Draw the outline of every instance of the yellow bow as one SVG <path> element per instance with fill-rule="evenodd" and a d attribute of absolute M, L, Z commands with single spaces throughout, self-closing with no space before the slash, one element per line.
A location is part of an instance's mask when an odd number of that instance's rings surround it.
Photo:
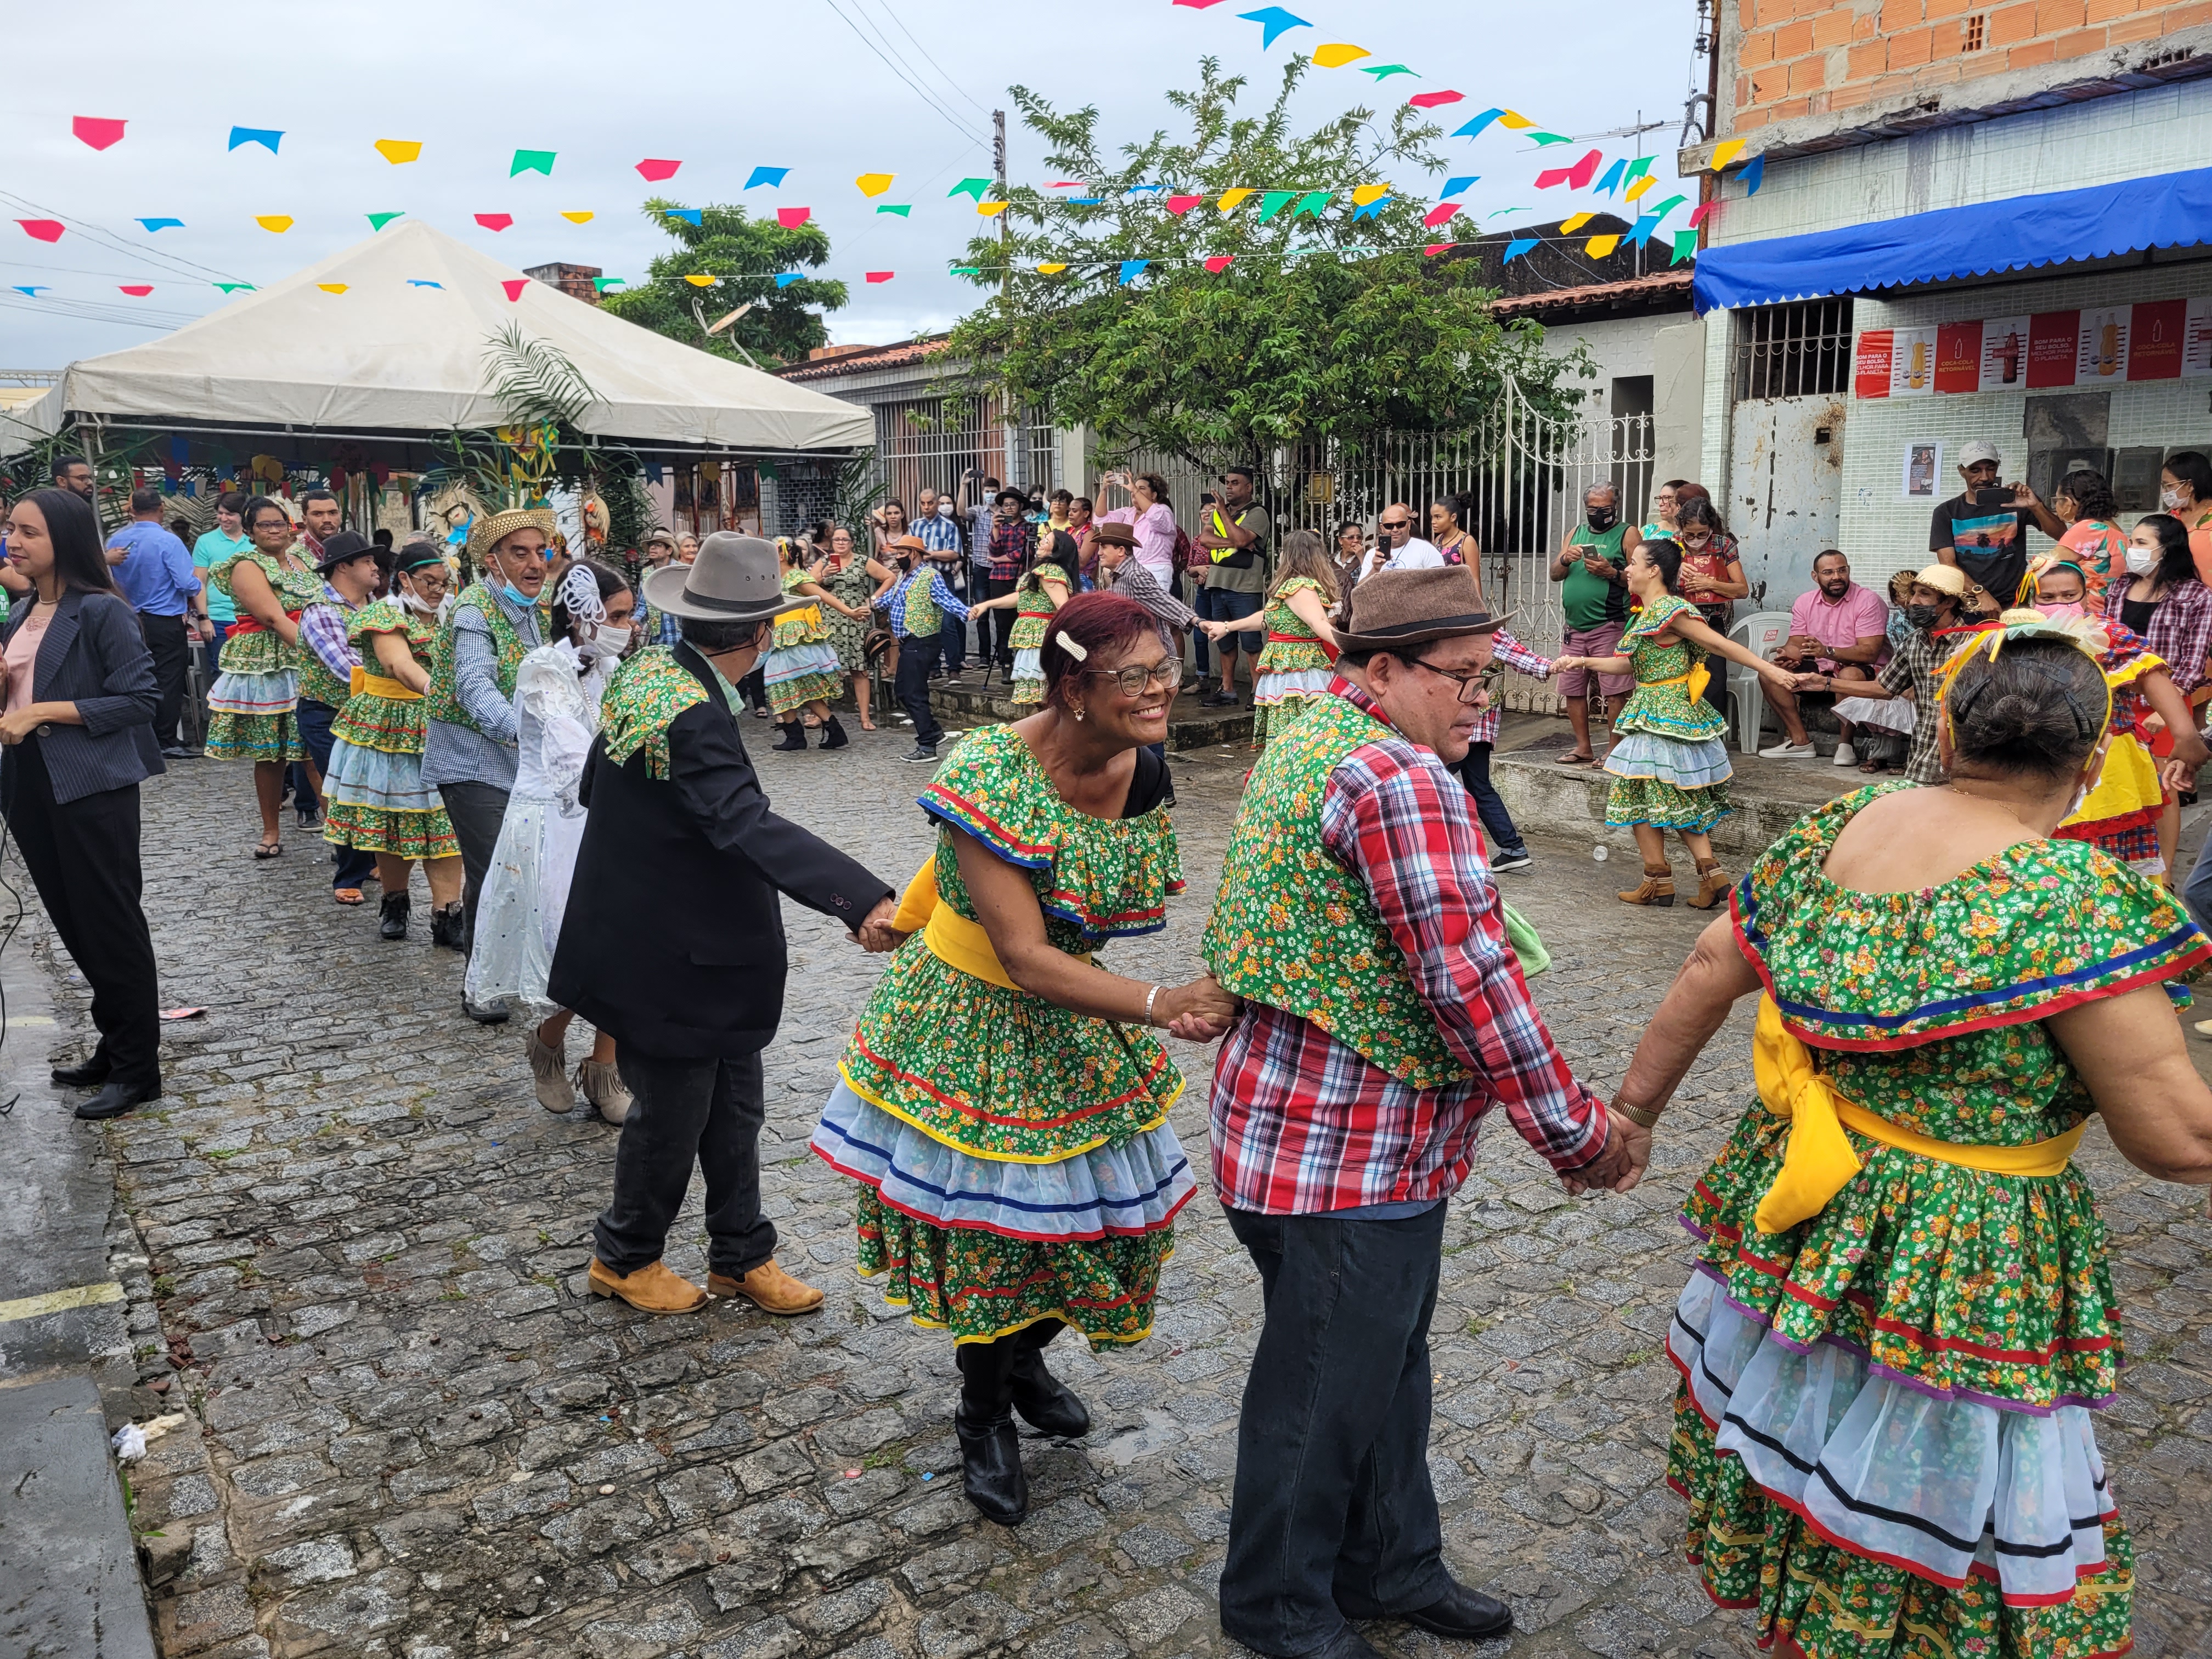
<path fill-rule="evenodd" d="M 1698 662 L 1689 672 L 1667 680 L 1647 683 L 1653 686 L 1686 684 L 1688 699 L 1692 702 L 1701 701 L 1711 679 L 1710 670 L 1705 662 Z"/>
<path fill-rule="evenodd" d="M 1018 989 L 999 959 L 986 929 L 940 902 L 935 878 L 935 854 L 927 859 L 909 882 L 891 924 L 895 930 L 907 933 L 921 931 L 925 945 L 941 960 L 963 973 L 1008 989 Z M 1088 963 L 1092 958 L 1087 952 L 1077 958 Z"/>

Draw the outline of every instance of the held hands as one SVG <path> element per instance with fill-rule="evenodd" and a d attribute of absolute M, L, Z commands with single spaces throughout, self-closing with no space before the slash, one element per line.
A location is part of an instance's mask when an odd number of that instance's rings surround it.
<path fill-rule="evenodd" d="M 897 900 L 885 896 L 850 934 L 866 952 L 884 953 L 896 950 L 909 936 L 896 930 L 890 925 L 898 908 Z"/>
<path fill-rule="evenodd" d="M 1638 1184 L 1650 1158 L 1652 1133 L 1614 1113 L 1608 1112 L 1608 1132 L 1605 1148 L 1594 1161 L 1560 1177 L 1567 1191 L 1574 1196 L 1597 1190 L 1626 1193 Z"/>
<path fill-rule="evenodd" d="M 1224 990 L 1211 975 L 1205 975 L 1182 986 L 1162 988 L 1153 1007 L 1153 1018 L 1173 1036 L 1187 1041 L 1209 1042 L 1226 1033 L 1235 1020 L 1241 1006 L 1238 1000 Z"/>

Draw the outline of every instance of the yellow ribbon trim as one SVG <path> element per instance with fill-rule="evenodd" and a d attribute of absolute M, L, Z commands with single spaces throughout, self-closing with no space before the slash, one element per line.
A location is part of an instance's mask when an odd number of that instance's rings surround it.
<path fill-rule="evenodd" d="M 1689 700 L 1693 702 L 1701 701 L 1711 678 L 1709 667 L 1701 661 L 1687 673 L 1665 680 L 1643 683 L 1646 688 L 1687 684 Z"/>
<path fill-rule="evenodd" d="M 1905 1152 L 1981 1172 L 2014 1176 L 2050 1176 L 2063 1173 L 2085 1133 L 2087 1121 L 2057 1137 L 2018 1146 L 1969 1146 L 1935 1139 L 1895 1125 L 1838 1096 L 1814 1066 L 1808 1045 L 1787 1029 L 1771 996 L 1761 995 L 1754 1046 L 1754 1073 L 1759 1099 L 1771 1113 L 1792 1121 L 1782 1168 L 1758 1206 L 1753 1219 L 1763 1233 L 1779 1233 L 1819 1213 L 1863 1167 L 1844 1132 L 1846 1127 Z"/>
<path fill-rule="evenodd" d="M 401 682 L 369 672 L 365 667 L 356 665 L 351 671 L 349 690 L 352 695 L 368 694 L 395 701 L 421 701 L 423 694 L 415 691 Z"/>
<path fill-rule="evenodd" d="M 921 930 L 925 945 L 941 960 L 963 974 L 1011 990 L 1019 990 L 999 959 L 985 927 L 939 902 L 933 854 L 917 871 L 902 896 L 891 926 L 903 933 Z M 1090 952 L 1074 958 L 1087 964 L 1093 961 Z"/>

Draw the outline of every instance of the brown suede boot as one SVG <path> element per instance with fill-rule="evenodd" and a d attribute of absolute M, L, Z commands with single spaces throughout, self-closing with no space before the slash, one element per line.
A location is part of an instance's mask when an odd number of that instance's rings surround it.
<path fill-rule="evenodd" d="M 1704 910 L 1714 908 L 1723 902 L 1732 886 L 1717 860 L 1698 864 L 1699 889 L 1697 897 L 1686 901 L 1690 907 Z"/>
<path fill-rule="evenodd" d="M 708 1283 L 708 1294 L 720 1298 L 743 1297 L 773 1316 L 789 1316 L 817 1310 L 823 1300 L 823 1292 L 792 1277 L 771 1260 L 738 1279 L 710 1272 Z"/>
<path fill-rule="evenodd" d="M 594 1256 L 590 1262 L 586 1278 L 592 1291 L 603 1297 L 618 1297 L 641 1311 L 657 1314 L 679 1314 L 696 1311 L 707 1304 L 708 1293 L 669 1269 L 659 1260 L 624 1276 L 607 1268 Z"/>
<path fill-rule="evenodd" d="M 1663 863 L 1657 866 L 1644 865 L 1644 879 L 1637 888 L 1616 893 L 1622 902 L 1631 904 L 1671 908 L 1674 900 L 1674 890 L 1671 877 L 1671 866 Z"/>

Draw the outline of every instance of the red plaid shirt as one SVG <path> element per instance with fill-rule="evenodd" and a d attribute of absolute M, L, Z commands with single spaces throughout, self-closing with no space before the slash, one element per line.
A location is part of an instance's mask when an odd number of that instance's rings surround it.
<path fill-rule="evenodd" d="M 1474 1075 L 1432 1090 L 1407 1086 L 1301 1017 L 1249 1002 L 1218 1053 L 1210 1107 L 1215 1189 L 1224 1206 L 1261 1213 L 1301 1213 L 1446 1197 L 1465 1181 L 1484 1113 L 1501 1103 L 1518 1133 L 1559 1171 L 1579 1168 L 1602 1152 L 1609 1128 L 1602 1102 L 1574 1077 L 1535 1009 L 1504 933 L 1498 900 L 1467 793 L 1433 751 L 1395 736 L 1360 746 L 1335 767 L 1325 787 L 1321 818 L 1323 848 L 1368 889 L 1449 1048 Z M 1365 693 L 1339 678 L 1331 689 L 1380 720 L 1386 717 Z"/>
<path fill-rule="evenodd" d="M 988 546 L 990 556 L 988 575 L 993 580 L 1012 581 L 1020 575 L 1024 560 L 1037 543 L 1036 527 L 1025 519 L 1018 516 L 1011 520 L 994 518 Z"/>

